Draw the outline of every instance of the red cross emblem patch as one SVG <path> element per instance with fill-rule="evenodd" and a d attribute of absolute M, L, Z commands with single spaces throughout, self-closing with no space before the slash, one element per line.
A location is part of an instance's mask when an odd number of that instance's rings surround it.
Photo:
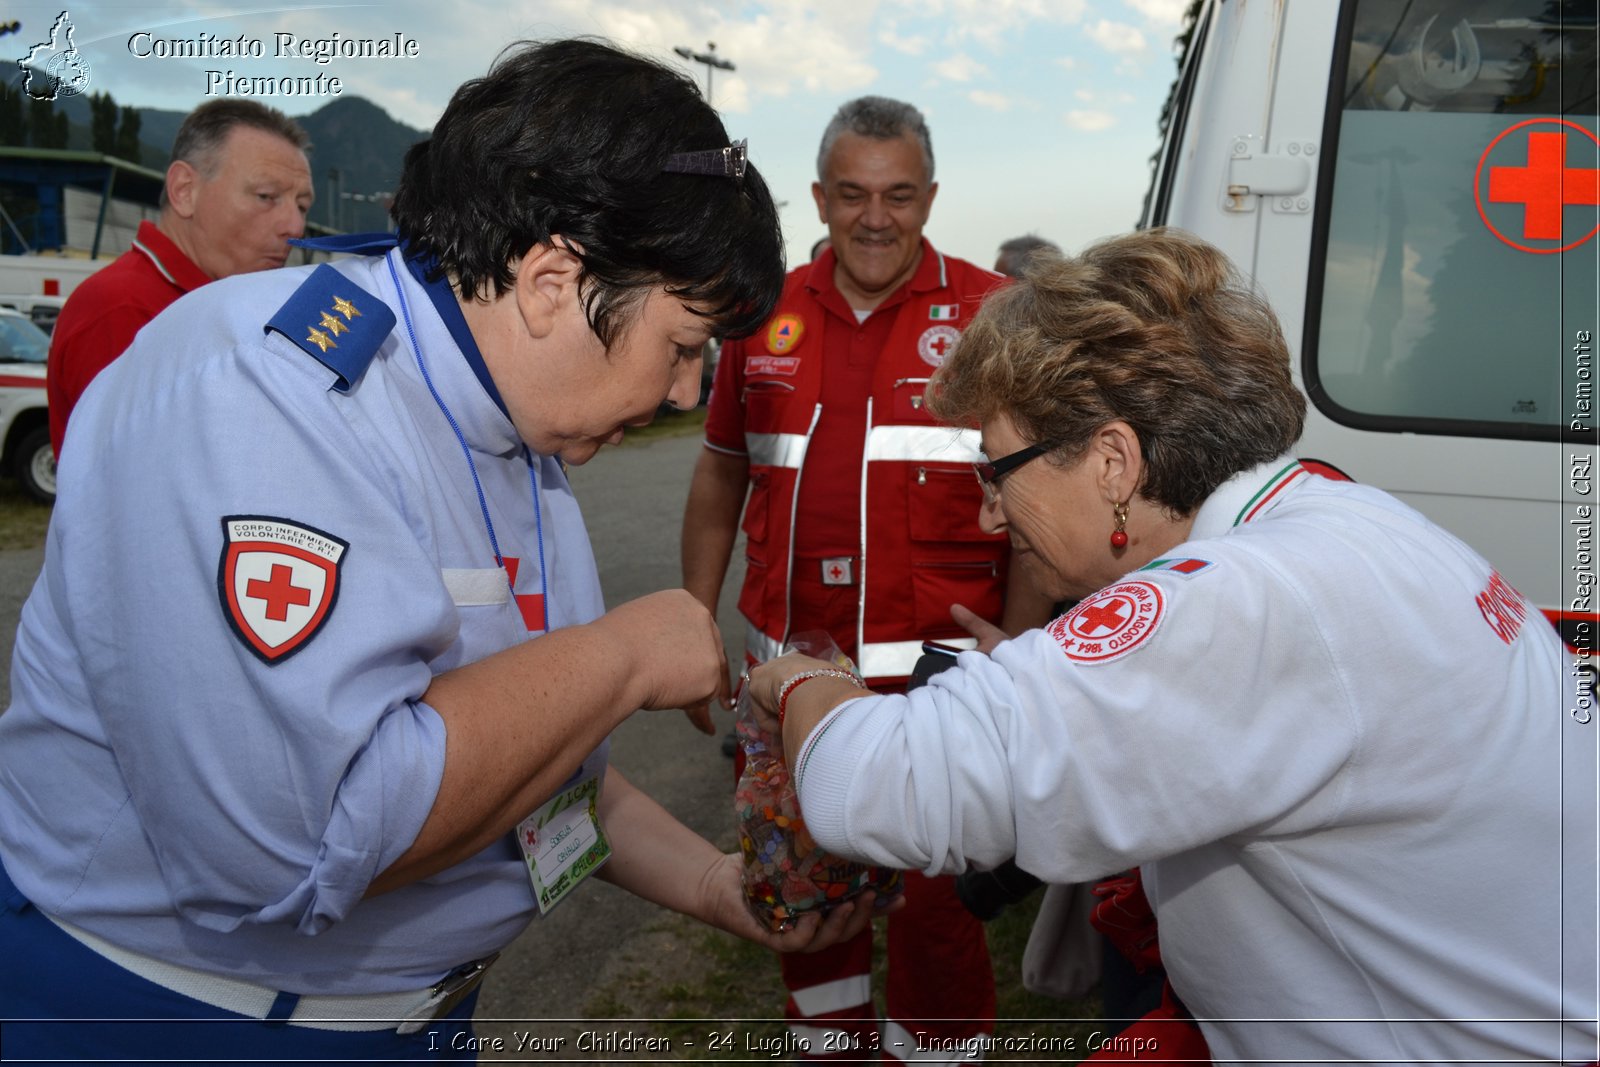
<path fill-rule="evenodd" d="M 1092 664 L 1107 662 L 1125 655 L 1143 644 L 1155 631 L 1163 615 L 1164 601 L 1160 588 L 1149 581 L 1136 580 L 1117 583 L 1095 593 L 1049 624 L 1047 631 L 1061 646 L 1068 657 L 1079 662 Z"/>
<path fill-rule="evenodd" d="M 1565 119 L 1544 118 L 1521 121 L 1501 132 L 1481 154 L 1474 181 L 1477 210 L 1485 226 L 1502 242 L 1521 251 L 1539 254 L 1561 253 L 1582 244 L 1600 230 L 1593 208 L 1600 204 L 1600 170 L 1592 166 L 1600 139 L 1581 124 Z"/>
<path fill-rule="evenodd" d="M 948 358 L 960 336 L 959 331 L 953 327 L 945 325 L 936 325 L 925 330 L 920 337 L 918 343 L 918 352 L 923 361 L 936 369 Z"/>
<path fill-rule="evenodd" d="M 328 619 L 336 601 L 341 561 L 349 543 L 330 534 L 281 518 L 262 516 L 228 516 L 223 518 L 224 543 L 218 571 L 219 597 L 231 627 L 247 648 L 268 665 L 277 664 L 304 647 Z"/>

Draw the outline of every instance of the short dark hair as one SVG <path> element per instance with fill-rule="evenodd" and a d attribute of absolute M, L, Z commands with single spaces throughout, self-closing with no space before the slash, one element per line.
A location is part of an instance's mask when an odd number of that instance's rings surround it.
<path fill-rule="evenodd" d="M 249 127 L 277 136 L 292 144 L 302 152 L 309 152 L 311 142 L 308 134 L 298 122 L 280 111 L 252 100 L 240 98 L 222 98 L 200 105 L 186 116 L 176 135 L 170 155 L 170 162 L 184 161 L 206 177 L 214 176 L 219 162 L 218 151 L 230 132 L 237 127 Z M 164 208 L 168 201 L 164 184 L 159 204 Z"/>
<path fill-rule="evenodd" d="M 410 253 L 422 257 L 437 274 L 450 278 L 463 299 L 489 300 L 512 288 L 516 264 L 534 245 L 565 237 L 582 263 L 580 285 L 588 323 L 608 348 L 627 326 L 649 289 L 663 285 L 674 297 L 702 306 L 719 336 L 752 334 L 774 309 L 783 284 L 782 236 L 773 199 L 756 168 L 747 165 L 742 178 L 662 171 L 671 154 L 728 147 L 728 133 L 688 75 L 590 38 L 516 43 L 501 54 L 487 75 L 459 87 L 429 138 L 408 150 L 391 212 Z"/>

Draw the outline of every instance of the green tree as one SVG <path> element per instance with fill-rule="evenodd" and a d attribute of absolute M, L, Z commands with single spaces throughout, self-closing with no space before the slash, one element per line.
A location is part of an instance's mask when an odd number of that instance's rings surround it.
<path fill-rule="evenodd" d="M 70 121 L 64 111 L 54 112 L 50 142 L 46 147 L 61 149 L 65 149 L 69 147 L 70 127 Z"/>
<path fill-rule="evenodd" d="M 91 144 L 93 151 L 108 154 L 113 152 L 116 140 L 117 105 L 109 93 L 98 92 L 91 94 L 89 100 L 91 119 Z"/>
<path fill-rule="evenodd" d="M 27 127 L 30 143 L 35 147 L 50 147 L 49 143 L 53 138 L 54 118 L 54 109 L 52 101 L 30 98 L 27 105 Z"/>
<path fill-rule="evenodd" d="M 121 109 L 121 119 L 117 130 L 114 155 L 137 164 L 142 162 L 140 140 L 141 116 L 133 106 L 126 106 Z"/>
<path fill-rule="evenodd" d="M 25 144 L 27 128 L 21 92 L 0 81 L 0 145 L 21 146 Z"/>

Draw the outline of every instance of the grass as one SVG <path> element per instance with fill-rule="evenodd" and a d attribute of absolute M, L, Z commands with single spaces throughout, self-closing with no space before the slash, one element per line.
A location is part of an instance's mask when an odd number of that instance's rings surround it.
<path fill-rule="evenodd" d="M 769 951 L 714 931 L 682 915 L 664 914 L 629 951 L 627 965 L 619 975 L 591 995 L 583 1010 L 588 1019 L 628 1019 L 631 1034 L 665 1039 L 670 1052 L 656 1053 L 655 1059 L 698 1060 L 746 1056 L 778 1058 L 774 1050 L 784 1049 L 785 1026 L 779 1017 L 786 997 L 775 958 Z M 997 986 L 997 1037 L 1075 1039 L 1074 1049 L 1083 1050 L 1102 1013 L 1097 994 L 1078 1001 L 1061 1001 L 1031 993 L 1022 986 L 1021 962 L 1028 935 L 1043 895 L 1037 892 L 986 926 Z M 883 923 L 877 923 L 874 984 L 879 1010 L 883 1007 L 884 967 Z M 986 1058 L 1010 1063 L 1069 1062 L 1057 1053 L 1034 1060 L 994 1050 Z M 721 1050 L 712 1048 L 713 1035 L 728 1035 Z M 570 1042 L 583 1027 L 573 1025 L 567 1035 Z M 558 1026 L 540 1033 L 564 1033 Z"/>
<path fill-rule="evenodd" d="M 36 502 L 26 495 L 17 481 L 11 478 L 0 478 L 0 550 L 33 549 L 43 545 L 52 510 L 51 506 Z"/>
<path fill-rule="evenodd" d="M 649 426 L 627 429 L 622 444 L 623 448 L 632 443 L 645 442 L 663 438 L 678 437 L 702 432 L 707 412 L 703 405 L 686 411 L 671 411 L 657 416 Z"/>

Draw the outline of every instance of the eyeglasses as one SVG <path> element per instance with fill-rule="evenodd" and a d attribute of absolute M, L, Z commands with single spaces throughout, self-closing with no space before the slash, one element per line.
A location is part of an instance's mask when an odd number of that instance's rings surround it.
<path fill-rule="evenodd" d="M 998 483 L 1000 479 L 1024 464 L 1058 447 L 1061 442 L 1044 442 L 1031 445 L 995 460 L 972 464 L 976 476 L 983 490 L 986 503 L 993 504 L 998 500 Z"/>

